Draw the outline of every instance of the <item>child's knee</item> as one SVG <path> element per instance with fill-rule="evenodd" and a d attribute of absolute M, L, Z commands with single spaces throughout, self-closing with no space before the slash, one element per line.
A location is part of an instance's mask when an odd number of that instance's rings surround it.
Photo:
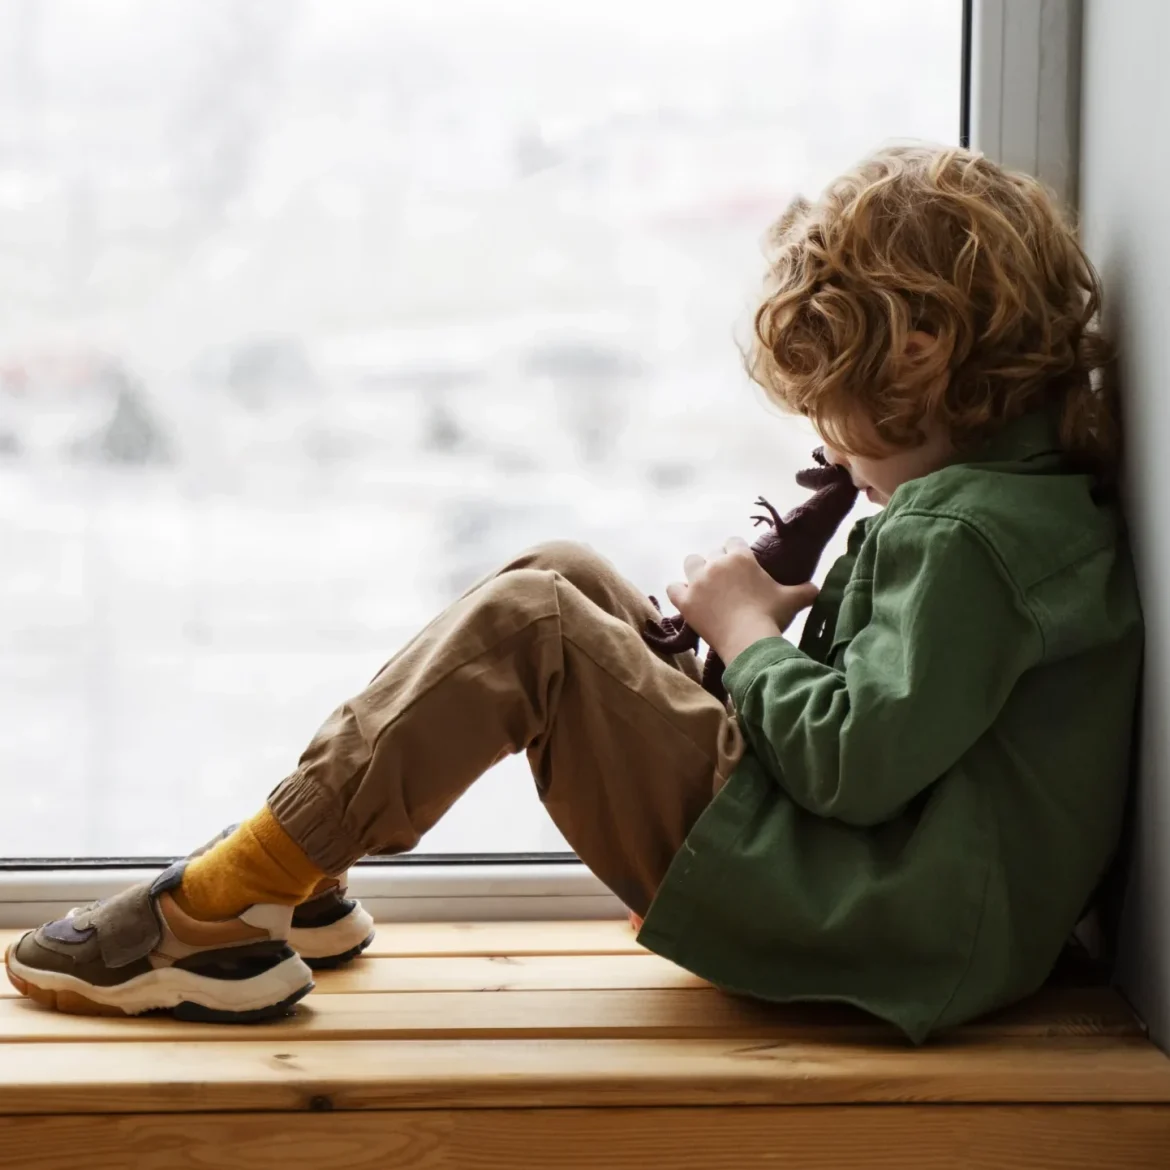
<path fill-rule="evenodd" d="M 517 560 L 515 567 L 555 572 L 572 584 L 588 592 L 586 585 L 613 574 L 613 568 L 607 560 L 586 544 L 565 540 L 557 540 L 543 543 L 534 547 Z"/>
<path fill-rule="evenodd" d="M 484 624 L 498 634 L 512 632 L 535 621 L 560 614 L 560 602 L 557 595 L 556 578 L 544 568 L 517 562 L 506 572 L 499 574 L 473 593 L 469 599 L 473 606 L 474 621 Z"/>

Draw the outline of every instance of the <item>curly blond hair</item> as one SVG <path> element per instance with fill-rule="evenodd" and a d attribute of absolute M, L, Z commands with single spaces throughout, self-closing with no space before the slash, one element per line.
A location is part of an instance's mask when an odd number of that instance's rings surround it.
<path fill-rule="evenodd" d="M 1107 475 L 1117 461 L 1120 427 L 1111 380 L 1099 376 L 1112 354 L 1097 325 L 1101 299 L 1100 280 L 1052 197 L 1039 182 L 964 149 L 900 146 L 881 150 L 832 183 L 815 204 L 798 198 L 772 229 L 768 294 L 755 316 L 755 337 L 747 358 L 749 374 L 784 408 L 807 416 L 831 444 L 856 455 L 875 456 L 919 443 L 925 422 L 943 424 L 960 450 L 1024 413 L 1047 405 L 1058 412 L 1062 445 L 1078 462 Z M 907 348 L 907 337 L 918 330 L 938 343 Z"/>

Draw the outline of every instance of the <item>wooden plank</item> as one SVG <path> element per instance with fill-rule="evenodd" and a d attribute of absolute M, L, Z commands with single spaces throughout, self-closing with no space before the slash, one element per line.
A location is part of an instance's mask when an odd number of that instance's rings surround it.
<path fill-rule="evenodd" d="M 820 1105 L 862 1103 L 1067 1103 L 1170 1104 L 1170 1060 L 1148 1041 L 1099 1037 L 1037 1041 L 1009 1037 L 992 1044 L 959 1044 L 918 1049 L 788 1041 L 456 1041 L 378 1042 L 277 1040 L 187 1044 L 179 1053 L 166 1044 L 140 1043 L 17 1044 L 6 1046 L 0 1064 L 0 1114 L 265 1110 L 551 1107 L 662 1105 Z"/>
<path fill-rule="evenodd" d="M 593 955 L 459 956 L 419 958 L 371 958 L 366 956 L 342 969 L 316 974 L 317 994 L 440 991 L 480 991 L 691 988 L 707 987 L 706 982 L 660 957 L 645 952 L 628 955 Z M 11 998 L 18 994 L 0 972 L 1 994 Z"/>
<path fill-rule="evenodd" d="M 373 944 L 358 963 L 330 976 L 353 973 L 353 987 L 347 987 L 344 980 L 329 979 L 327 986 L 334 990 L 406 990 L 421 986 L 426 966 L 396 968 L 392 973 L 410 986 L 379 985 L 392 969 L 374 974 L 367 968 L 371 960 L 420 960 L 457 956 L 485 959 L 523 959 L 533 957 L 601 956 L 651 958 L 661 964 L 665 962 L 638 945 L 628 924 L 623 920 L 477 923 L 403 923 L 379 924 Z M 673 979 L 629 982 L 637 968 L 630 967 L 626 978 L 618 977 L 616 982 L 600 982 L 594 986 L 699 986 L 703 981 L 681 974 L 676 967 L 659 967 L 660 974 L 668 968 L 675 972 Z M 516 985 L 535 987 L 580 987 L 567 964 L 559 969 L 565 973 L 559 978 L 534 976 L 535 981 Z M 441 978 L 431 989 L 473 989 L 481 980 L 469 970 L 462 973 L 447 973 L 447 978 L 457 980 L 452 987 Z M 0 954 L 24 932 L 20 930 L 0 930 Z M 18 995 L 0 972 L 0 999 Z M 553 971 L 556 963 L 550 963 L 544 970 Z"/>
<path fill-rule="evenodd" d="M 517 991 L 488 997 L 479 992 L 434 992 L 314 995 L 299 1005 L 291 1017 L 262 1026 L 272 1037 L 332 1040 L 547 1038 L 578 1039 L 615 1038 L 819 1037 L 848 1024 L 852 1036 L 889 1039 L 891 1030 L 848 1013 L 771 1007 L 724 996 L 709 989 L 645 991 L 608 990 L 554 991 Z M 188 1042 L 254 1039 L 257 1026 L 189 1024 L 162 1017 L 128 1019 L 62 1015 L 20 998 L 0 1000 L 0 1041 L 118 1041 Z"/>
<path fill-rule="evenodd" d="M 577 921 L 483 922 L 461 923 L 399 923 L 379 924 L 374 942 L 363 957 L 363 964 L 371 959 L 421 959 L 451 956 L 520 958 L 540 956 L 612 956 L 647 957 L 649 953 L 637 944 L 633 932 L 625 920 Z M 0 930 L 0 954 L 21 936 L 24 930 Z M 18 993 L 0 977 L 0 999 L 13 997 Z"/>
<path fill-rule="evenodd" d="M 636 941 L 634 933 L 625 920 L 442 923 L 401 923 L 379 924 L 373 945 L 366 954 L 372 957 L 432 957 L 448 955 L 486 956 L 499 955 L 642 955 L 647 953 Z"/>
<path fill-rule="evenodd" d="M 652 990 L 515 991 L 486 997 L 482 992 L 431 992 L 312 995 L 289 1018 L 262 1025 L 270 1036 L 326 1040 L 550 1038 L 569 1039 L 733 1038 L 748 1037 L 899 1044 L 898 1035 L 892 1028 L 851 1009 L 826 1005 L 773 1005 L 725 995 L 711 988 Z M 255 1039 L 256 1025 L 187 1024 L 164 1016 L 129 1019 L 63 1015 L 21 998 L 0 1000 L 0 1043 L 11 1041 L 180 1041 L 187 1042 Z M 1104 989 L 1066 992 L 1055 990 L 1037 1001 L 968 1026 L 961 1032 L 970 1039 L 1006 1036 L 1122 1035 L 1138 1033 L 1133 1017 L 1116 994 Z"/>
<path fill-rule="evenodd" d="M 128 1170 L 165 1165 L 170 1170 L 201 1170 L 218 1166 L 259 1170 L 385 1170 L 449 1170 L 471 1166 L 479 1170 L 584 1170 L 591 1167 L 636 1168 L 670 1165 L 675 1170 L 740 1170 L 779 1166 L 800 1170 L 1027 1170 L 1058 1166 L 1061 1170 L 1164 1170 L 1170 1138 L 1170 1110 L 1156 1108 L 872 1107 L 845 1109 L 702 1109 L 418 1111 L 366 1115 L 305 1114 L 276 1117 L 267 1114 L 10 1118 L 0 1122 L 0 1164 L 34 1170 Z"/>
<path fill-rule="evenodd" d="M 339 970 L 318 972 L 315 996 L 346 993 L 545 990 L 696 989 L 710 986 L 703 980 L 657 956 L 644 951 L 634 955 L 601 955 L 459 956 L 424 958 L 371 958 L 367 956 Z M 1039 1030 L 1055 1020 L 1058 1027 L 1067 1029 L 1076 1018 L 1080 1028 L 1138 1032 L 1141 1028 L 1131 1010 L 1112 988 L 1098 987 L 1053 986 L 1009 1013 L 1016 1017 L 1028 1016 Z M 18 994 L 0 972 L 0 998 L 17 998 Z"/>
<path fill-rule="evenodd" d="M 435 957 L 449 955 L 485 956 L 500 955 L 522 956 L 531 955 L 644 954 L 627 921 L 611 920 L 438 923 L 384 923 L 378 925 L 374 942 L 366 954 L 370 957 Z M 23 930 L 0 930 L 0 953 L 23 934 Z"/>
<path fill-rule="evenodd" d="M 431 958 L 365 958 L 341 970 L 320 973 L 317 978 L 317 992 L 327 994 L 374 992 L 572 990 L 700 988 L 709 984 L 662 958 L 644 952 L 631 955 L 602 955 L 458 956 Z"/>

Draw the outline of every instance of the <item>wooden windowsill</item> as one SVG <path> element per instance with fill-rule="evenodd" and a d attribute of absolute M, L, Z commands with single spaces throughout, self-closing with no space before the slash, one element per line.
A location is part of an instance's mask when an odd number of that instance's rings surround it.
<path fill-rule="evenodd" d="M 877 1023 L 846 1009 L 768 1006 L 729 997 L 639 947 L 622 922 L 387 925 L 368 954 L 346 970 L 320 974 L 317 991 L 286 1022 L 248 1027 L 181 1024 L 166 1018 L 125 1020 L 57 1015 L 0 988 L 0 1166 L 28 1169 L 154 1166 L 183 1167 L 440 1167 L 473 1165 L 485 1170 L 598 1165 L 889 1167 L 1164 1167 L 1170 1163 L 1170 1060 L 1151 1044 L 1119 994 L 1105 987 L 1051 987 L 1030 1002 L 916 1050 Z M 0 949 L 16 934 L 0 931 Z"/>

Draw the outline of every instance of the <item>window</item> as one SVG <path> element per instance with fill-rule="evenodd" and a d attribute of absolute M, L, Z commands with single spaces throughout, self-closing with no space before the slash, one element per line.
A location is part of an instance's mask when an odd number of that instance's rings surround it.
<path fill-rule="evenodd" d="M 605 552 L 641 587 L 660 594 L 686 552 L 743 529 L 760 491 L 784 508 L 804 495 L 790 480 L 812 443 L 794 422 L 769 422 L 736 354 L 762 270 L 760 237 L 785 205 L 890 137 L 958 141 L 962 10 L 960 1 L 602 0 L 567 7 L 528 0 L 429 0 L 422 4 L 313 0 L 14 0 L 0 8 L 0 694 L 1 857 L 155 857 L 179 854 L 256 805 L 285 773 L 319 722 L 444 602 L 515 550 L 549 537 L 583 538 Z M 564 850 L 538 806 L 522 759 L 504 763 L 464 799 L 422 848 L 444 854 Z"/>

